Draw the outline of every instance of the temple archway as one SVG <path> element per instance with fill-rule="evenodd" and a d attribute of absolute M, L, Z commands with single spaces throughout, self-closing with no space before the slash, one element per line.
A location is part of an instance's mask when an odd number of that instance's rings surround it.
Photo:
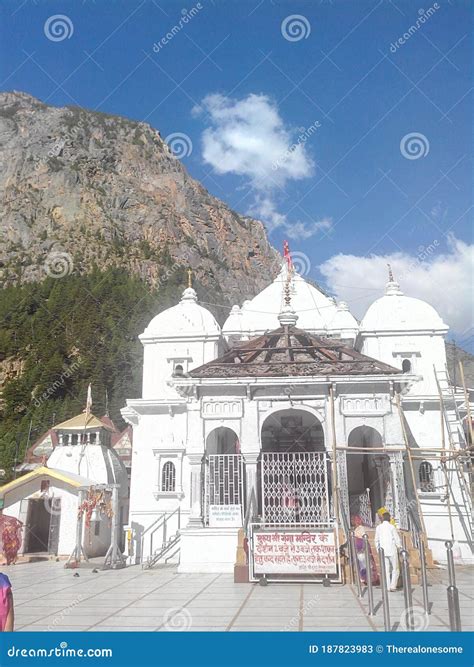
<path fill-rule="evenodd" d="M 321 423 L 311 411 L 291 408 L 275 412 L 268 416 L 262 425 L 261 436 L 261 454 L 258 472 L 259 508 L 264 521 L 273 524 L 327 523 L 330 518 L 330 494 L 329 465 L 324 446 L 324 433 Z"/>
<path fill-rule="evenodd" d="M 321 452 L 325 451 L 324 442 L 324 433 L 321 423 L 312 413 L 305 410 L 291 408 L 275 412 L 268 416 L 263 423 L 261 433 L 262 452 L 272 452 L 276 453 L 289 452 Z"/>
<path fill-rule="evenodd" d="M 237 435 L 231 428 L 221 426 L 212 430 L 208 435 L 206 441 L 206 455 L 214 455 L 235 454 L 239 453 L 239 440 Z"/>
<path fill-rule="evenodd" d="M 233 430 L 227 427 L 220 426 L 212 430 L 206 438 L 206 448 L 203 463 L 204 487 L 204 521 L 206 525 L 215 526 L 227 526 L 225 516 L 220 514 L 218 507 L 223 505 L 224 513 L 229 513 L 229 506 L 235 506 L 235 514 L 242 519 L 243 515 L 243 500 L 245 496 L 245 473 L 242 456 L 240 454 L 240 445 L 238 436 Z"/>
<path fill-rule="evenodd" d="M 354 428 L 349 434 L 348 441 L 349 446 L 347 464 L 348 488 L 350 511 L 351 516 L 359 515 L 367 526 L 374 523 L 376 511 L 385 504 L 390 481 L 390 467 L 389 456 L 380 451 L 383 447 L 382 435 L 374 428 L 365 425 Z M 355 448 L 352 453 L 349 448 Z"/>

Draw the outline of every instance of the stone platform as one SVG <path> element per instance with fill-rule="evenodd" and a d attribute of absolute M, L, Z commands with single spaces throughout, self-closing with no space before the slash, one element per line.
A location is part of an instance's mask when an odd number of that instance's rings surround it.
<path fill-rule="evenodd" d="M 356 590 L 350 585 L 336 585 L 326 588 L 319 584 L 270 584 L 265 587 L 254 584 L 234 584 L 232 574 L 178 574 L 175 567 L 163 567 L 146 571 L 137 566 L 115 571 L 100 571 L 101 560 L 75 571 L 64 569 L 64 563 L 48 561 L 22 564 L 2 568 L 12 581 L 15 602 L 16 630 L 23 631 L 246 631 L 383 631 L 383 615 L 380 603 L 380 588 L 375 589 L 376 616 L 370 619 L 366 614 L 367 603 L 366 594 L 359 601 Z M 430 572 L 431 584 L 429 590 L 432 612 L 424 629 L 428 631 L 449 631 L 446 591 L 447 571 L 438 569 Z M 472 614 L 474 598 L 473 568 L 461 567 L 457 570 L 464 630 L 474 630 Z M 403 630 L 403 591 L 390 594 L 392 630 Z M 417 617 L 423 624 L 421 587 L 413 586 L 413 605 L 420 609 Z M 93 573 L 94 566 L 100 570 Z"/>

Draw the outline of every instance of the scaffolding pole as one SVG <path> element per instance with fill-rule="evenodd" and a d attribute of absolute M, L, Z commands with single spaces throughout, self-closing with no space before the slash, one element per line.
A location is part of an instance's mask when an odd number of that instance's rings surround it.
<path fill-rule="evenodd" d="M 339 510 L 338 487 L 337 467 L 336 454 L 337 450 L 336 437 L 335 415 L 334 390 L 332 383 L 329 388 L 330 401 L 332 436 L 332 490 L 334 513 L 335 518 L 337 523 L 339 523 Z"/>
<path fill-rule="evenodd" d="M 411 477 L 419 516 L 422 529 L 422 536 L 426 541 L 426 528 L 419 498 L 417 491 L 417 487 L 413 463 L 410 444 L 409 441 L 405 426 L 404 417 L 400 399 L 400 394 L 396 392 L 396 401 L 403 435 L 405 447 L 407 453 Z"/>
<path fill-rule="evenodd" d="M 111 485 L 112 491 L 112 510 L 113 514 L 112 518 L 111 535 L 111 542 L 104 559 L 102 569 L 120 569 L 126 567 L 126 560 L 120 549 L 118 542 L 119 538 L 119 526 L 118 522 L 119 516 L 119 486 L 118 484 Z"/>
<path fill-rule="evenodd" d="M 435 377 L 437 386 L 440 403 L 440 413 L 441 443 L 442 444 L 441 451 L 441 459 L 440 461 L 445 481 L 446 491 L 446 499 L 448 511 L 451 539 L 454 543 L 454 530 L 451 503 L 451 486 L 449 482 L 448 472 L 446 462 L 446 447 L 445 424 L 445 406 L 441 388 L 436 373 L 436 369 L 434 368 Z"/>
<path fill-rule="evenodd" d="M 65 564 L 64 568 L 75 568 L 79 566 L 81 561 L 82 556 L 86 562 L 88 562 L 88 558 L 83 548 L 82 542 L 83 532 L 83 515 L 79 511 L 84 499 L 84 489 L 78 489 L 78 508 L 76 528 L 76 539 L 75 546 L 71 554 Z"/>

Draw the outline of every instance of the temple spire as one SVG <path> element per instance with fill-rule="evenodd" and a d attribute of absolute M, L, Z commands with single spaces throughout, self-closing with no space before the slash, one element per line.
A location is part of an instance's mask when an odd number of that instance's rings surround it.
<path fill-rule="evenodd" d="M 287 263 L 288 271 L 289 271 L 293 270 L 293 266 L 290 249 L 289 248 L 289 244 L 287 240 L 284 240 L 283 247 L 283 256 Z"/>
<path fill-rule="evenodd" d="M 390 264 L 387 264 L 388 270 L 388 277 L 389 279 L 386 285 L 385 294 L 389 296 L 398 296 L 403 294 L 401 290 L 400 291 L 400 286 L 398 282 L 394 278 L 392 268 Z"/>
<path fill-rule="evenodd" d="M 284 255 L 288 263 L 288 269 L 284 289 L 284 304 L 278 317 L 279 321 L 282 326 L 295 326 L 297 321 L 298 317 L 292 307 L 291 302 L 291 293 L 290 286 L 293 273 L 293 267 L 289 250 L 288 244 L 285 240 Z"/>
<path fill-rule="evenodd" d="M 392 270 L 391 264 L 387 263 L 388 270 L 388 274 L 389 282 L 395 282 Z"/>
<path fill-rule="evenodd" d="M 187 271 L 188 277 L 188 283 L 187 287 L 190 288 L 192 288 L 192 275 L 193 273 L 191 268 L 190 267 Z"/>

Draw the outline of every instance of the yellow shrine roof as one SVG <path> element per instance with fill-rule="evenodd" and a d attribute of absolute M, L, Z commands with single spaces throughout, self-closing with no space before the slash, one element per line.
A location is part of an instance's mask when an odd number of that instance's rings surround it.
<path fill-rule="evenodd" d="M 91 480 L 76 474 L 44 466 L 39 466 L 39 467 L 28 473 L 0 487 L 0 497 L 4 497 L 5 494 L 22 485 L 36 478 L 44 476 L 63 482 L 71 486 L 78 488 L 91 485 L 92 484 Z"/>
<path fill-rule="evenodd" d="M 92 414 L 90 414 L 86 421 L 86 416 L 84 412 L 80 414 L 54 426 L 53 430 L 81 430 L 103 428 L 112 431 L 113 429 L 107 424 Z"/>

